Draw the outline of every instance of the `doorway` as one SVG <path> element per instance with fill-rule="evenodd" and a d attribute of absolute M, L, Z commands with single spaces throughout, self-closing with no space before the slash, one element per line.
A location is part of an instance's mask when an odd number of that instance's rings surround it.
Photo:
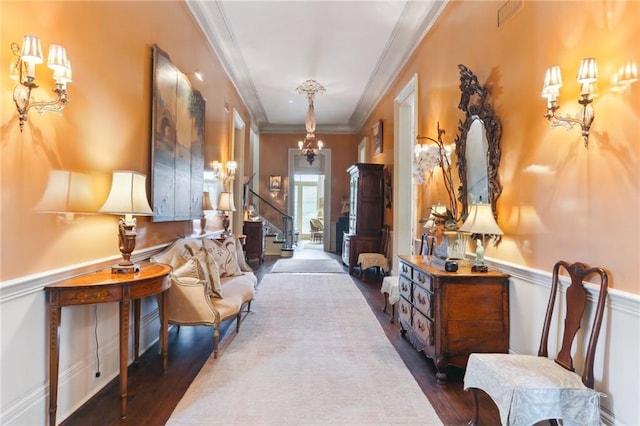
<path fill-rule="evenodd" d="M 414 250 L 414 236 L 416 232 L 417 217 L 416 208 L 416 190 L 411 173 L 412 167 L 394 167 L 393 186 L 393 202 L 394 206 L 393 225 L 394 232 L 392 241 L 393 253 L 397 255 L 412 254 Z M 417 99 L 418 87 L 418 77 L 416 73 L 394 100 L 394 164 L 413 164 L 413 150 L 417 131 L 418 103 Z M 394 256 L 392 271 L 398 271 L 398 263 L 397 256 Z M 412 206 L 409 208 L 400 208 L 396 206 Z"/>
<path fill-rule="evenodd" d="M 305 156 L 301 155 L 299 149 L 291 148 L 288 152 L 288 174 L 290 178 L 288 184 L 289 189 L 288 206 L 288 211 L 294 218 L 295 231 L 299 233 L 299 239 L 310 237 L 310 217 L 320 217 L 323 221 L 323 229 L 321 247 L 326 251 L 331 251 L 334 237 L 330 214 L 332 173 L 331 172 L 331 149 L 325 148 L 310 165 Z"/>
<path fill-rule="evenodd" d="M 299 233 L 300 240 L 310 240 L 316 243 L 323 242 L 322 234 L 317 233 L 323 231 L 324 225 L 324 175 L 295 174 L 294 177 L 295 186 L 294 201 L 294 208 L 295 226 Z"/>

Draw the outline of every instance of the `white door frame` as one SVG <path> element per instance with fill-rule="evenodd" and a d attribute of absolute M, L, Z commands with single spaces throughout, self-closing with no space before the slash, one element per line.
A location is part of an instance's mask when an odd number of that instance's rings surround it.
<path fill-rule="evenodd" d="M 393 200 L 393 231 L 392 246 L 394 255 L 392 267 L 392 271 L 398 271 L 398 264 L 397 255 L 407 255 L 413 252 L 413 239 L 416 224 L 415 201 L 415 193 L 416 189 L 412 179 L 413 150 L 417 133 L 418 113 L 418 77 L 417 72 L 398 94 L 394 100 L 394 141 Z"/>
<path fill-rule="evenodd" d="M 314 174 L 324 174 L 324 196 L 323 216 L 325 220 L 323 236 L 323 249 L 330 252 L 332 236 L 330 232 L 328 232 L 331 228 L 330 218 L 331 208 L 331 189 L 332 185 L 331 160 L 331 149 L 323 148 L 321 156 L 322 156 L 323 168 L 321 172 L 313 171 Z M 296 156 L 301 157 L 299 148 L 288 148 L 288 164 L 289 190 L 287 206 L 290 216 L 294 210 L 294 196 L 295 184 L 294 175 L 298 172 L 304 172 L 304 170 L 296 170 Z"/>
<path fill-rule="evenodd" d="M 237 235 L 242 234 L 244 214 L 244 210 L 242 207 L 244 166 L 245 143 L 245 123 L 238 111 L 234 108 L 233 110 L 231 140 L 231 151 L 230 156 L 237 164 L 236 177 L 233 182 L 233 188 L 230 188 L 233 192 L 234 203 L 236 207 L 236 211 L 232 213 L 232 232 Z"/>

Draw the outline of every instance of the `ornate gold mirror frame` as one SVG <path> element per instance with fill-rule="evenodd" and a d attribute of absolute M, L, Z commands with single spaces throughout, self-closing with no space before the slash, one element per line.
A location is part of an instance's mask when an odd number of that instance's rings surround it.
<path fill-rule="evenodd" d="M 470 201 L 470 183 L 468 179 L 468 174 L 474 163 L 486 164 L 486 184 L 483 177 L 474 180 L 482 181 L 487 188 L 479 193 L 488 193 L 488 199 L 481 199 L 482 203 L 490 203 L 495 217 L 496 215 L 496 202 L 502 191 L 502 187 L 498 175 L 501 152 L 499 143 L 501 135 L 501 124 L 488 100 L 490 94 L 485 86 L 480 85 L 476 75 L 464 65 L 458 65 L 460 73 L 460 84 L 461 96 L 458 108 L 465 113 L 464 120 L 460 120 L 458 126 L 458 134 L 455 140 L 457 164 L 460 186 L 458 190 L 458 199 L 461 203 L 463 217 L 468 214 Z M 470 132 L 478 120 L 484 125 L 484 140 L 479 141 L 469 141 L 470 134 L 477 135 L 477 131 Z M 475 145 L 474 152 L 478 153 L 476 144 L 486 149 L 486 158 L 468 158 L 471 142 Z M 477 199 L 472 199 L 474 203 L 481 201 Z"/>

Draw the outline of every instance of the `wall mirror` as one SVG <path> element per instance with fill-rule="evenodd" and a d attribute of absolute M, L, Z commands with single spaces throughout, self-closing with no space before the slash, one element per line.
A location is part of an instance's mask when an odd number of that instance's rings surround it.
<path fill-rule="evenodd" d="M 458 199 L 461 203 L 463 216 L 467 214 L 470 204 L 481 203 L 490 203 L 493 211 L 496 216 L 496 202 L 502 191 L 502 187 L 498 175 L 498 170 L 501 154 L 499 143 L 501 134 L 501 125 L 489 101 L 489 93 L 486 87 L 480 85 L 475 74 L 463 65 L 458 65 L 460 73 L 460 84 L 461 96 L 458 108 L 464 112 L 465 116 L 458 124 L 458 134 L 455 140 L 458 174 L 460 181 L 460 186 L 458 192 Z"/>

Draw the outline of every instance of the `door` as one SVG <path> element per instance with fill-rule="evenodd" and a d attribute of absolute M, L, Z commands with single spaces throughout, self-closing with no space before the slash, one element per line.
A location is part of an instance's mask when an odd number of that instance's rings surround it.
<path fill-rule="evenodd" d="M 296 229 L 299 233 L 299 238 L 306 240 L 311 239 L 311 227 L 310 223 L 311 219 L 319 219 L 324 225 L 324 175 L 316 175 L 298 174 L 294 176 L 295 187 L 294 212 Z"/>

